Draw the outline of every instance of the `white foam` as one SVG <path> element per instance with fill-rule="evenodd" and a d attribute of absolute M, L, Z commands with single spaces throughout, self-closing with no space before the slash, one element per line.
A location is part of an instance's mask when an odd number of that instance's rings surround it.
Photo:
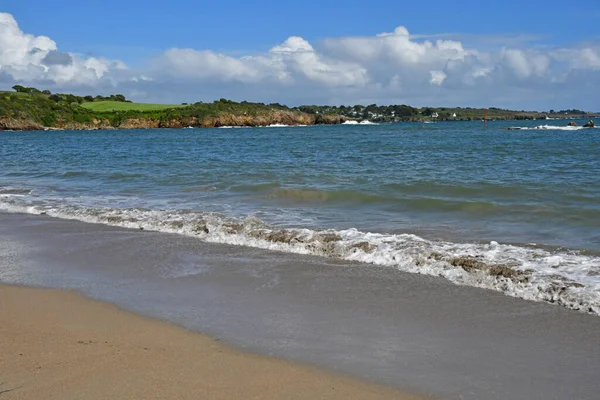
<path fill-rule="evenodd" d="M 290 127 L 290 125 L 282 124 L 271 124 L 266 127 L 274 128 L 285 127 Z"/>
<path fill-rule="evenodd" d="M 377 125 L 379 124 L 366 120 L 360 121 L 360 122 L 353 120 L 349 120 L 342 123 L 344 125 Z"/>
<path fill-rule="evenodd" d="M 572 131 L 576 131 L 586 129 L 595 129 L 599 127 L 589 128 L 588 128 L 581 126 L 564 126 L 544 125 L 539 125 L 541 126 L 529 127 L 512 127 L 508 129 L 515 130 L 555 130 Z"/>
<path fill-rule="evenodd" d="M 559 304 L 568 308 L 600 315 L 600 257 L 495 243 L 483 244 L 457 243 L 427 240 L 411 234 L 384 234 L 364 232 L 354 229 L 336 231 L 332 230 L 287 229 L 267 225 L 257 218 L 238 219 L 215 213 L 137 209 L 89 208 L 73 205 L 52 206 L 48 204 L 30 205 L 21 198 L 0 198 L 0 211 L 43 214 L 55 217 L 132 228 L 174 233 L 196 237 L 204 241 L 254 247 L 265 249 L 330 257 L 397 268 L 402 271 L 439 276 L 457 284 L 496 290 L 508 295 L 525 299 Z M 514 276 L 491 272 L 490 268 L 499 266 L 517 272 Z M 474 261 L 476 268 L 460 263 L 465 259 Z"/>
<path fill-rule="evenodd" d="M 296 125 L 276 124 L 269 124 L 271 125 L 259 126 L 256 128 L 274 128 L 293 127 L 305 127 L 309 125 Z M 244 126 L 220 126 L 219 129 L 223 129 L 242 128 L 252 128 L 254 127 Z"/>

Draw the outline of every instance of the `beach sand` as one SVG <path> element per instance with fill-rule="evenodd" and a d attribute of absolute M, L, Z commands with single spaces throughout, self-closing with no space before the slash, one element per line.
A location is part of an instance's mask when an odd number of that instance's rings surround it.
<path fill-rule="evenodd" d="M 0 296 L 0 391 L 20 388 L 0 395 L 0 400 L 7 398 L 235 398 L 403 398 L 401 393 L 365 383 L 370 381 L 399 391 L 451 400 L 527 399 L 532 400 L 597 400 L 600 390 L 600 317 L 570 311 L 555 305 L 512 298 L 493 291 L 452 284 L 444 279 L 357 263 L 204 242 L 193 237 L 70 221 L 38 215 L 0 213 L 0 282 L 15 285 L 77 290 L 68 292 L 2 287 Z M 157 322 L 120 311 L 117 307 L 165 322 Z M 108 303 L 87 301 L 75 293 Z"/>
<path fill-rule="evenodd" d="M 269 399 L 418 399 L 412 396 L 387 388 L 272 358 L 244 353 L 228 348 L 209 337 L 188 331 L 167 323 L 131 314 L 111 305 L 87 299 L 74 292 L 0 285 L 0 399 Z"/>

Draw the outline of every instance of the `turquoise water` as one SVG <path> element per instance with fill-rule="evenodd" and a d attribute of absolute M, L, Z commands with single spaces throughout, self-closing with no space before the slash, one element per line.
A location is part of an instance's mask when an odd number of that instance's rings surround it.
<path fill-rule="evenodd" d="M 558 276 L 579 303 L 583 292 L 588 300 L 599 296 L 600 277 L 600 129 L 566 129 L 567 120 L 549 121 L 489 122 L 485 130 L 480 122 L 442 122 L 422 125 L 405 123 L 398 124 L 219 129 L 10 132 L 0 132 L 0 210 L 36 213 L 139 228 L 171 231 L 198 236 L 200 240 L 217 241 L 337 257 L 394 266 L 411 271 L 439 274 L 458 283 L 497 288 L 487 277 L 466 275 L 450 264 L 453 256 L 473 256 L 491 263 L 502 263 L 521 270 L 534 270 L 543 284 Z M 538 296 L 517 288 L 503 291 L 526 299 Z M 544 129 L 505 130 L 514 126 L 533 128 L 544 124 Z M 585 289 L 568 286 L 569 281 L 584 285 Z"/>

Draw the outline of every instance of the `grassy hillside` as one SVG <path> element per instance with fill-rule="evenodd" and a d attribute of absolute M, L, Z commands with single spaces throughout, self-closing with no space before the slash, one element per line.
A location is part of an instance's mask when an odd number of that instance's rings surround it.
<path fill-rule="evenodd" d="M 122 95 L 112 95 L 112 99 L 88 96 L 82 97 L 69 94 L 54 94 L 44 93 L 32 88 L 24 88 L 27 92 L 0 92 L 0 129 L 40 129 L 44 127 L 64 129 L 155 128 L 163 127 L 178 128 L 190 126 L 209 127 L 229 125 L 244 126 L 263 126 L 273 124 L 301 125 L 344 122 L 340 117 L 311 115 L 276 104 L 267 105 L 260 103 L 243 102 L 239 103 L 224 99 L 209 103 L 200 102 L 189 105 L 149 104 L 128 102 Z"/>
<path fill-rule="evenodd" d="M 49 99 L 49 95 L 38 93 L 28 93 L 0 92 L 0 118 L 7 118 L 30 121 L 48 127 L 52 127 L 61 121 L 71 121 L 81 123 L 87 123 L 93 120 L 94 116 L 93 113 L 86 109 L 81 107 L 76 103 L 71 103 L 64 101 L 57 102 Z"/>
<path fill-rule="evenodd" d="M 16 85 L 16 92 L 0 91 L 0 129 L 41 129 L 45 127 L 65 129 L 154 128 L 208 127 L 229 126 L 262 126 L 274 124 L 296 125 L 335 124 L 349 119 L 385 122 L 441 120 L 477 120 L 483 118 L 483 109 L 469 108 L 416 108 L 406 105 L 379 106 L 375 104 L 364 106 L 320 106 L 314 105 L 291 108 L 277 103 L 269 104 L 231 101 L 223 98 L 211 103 L 198 102 L 188 105 L 133 103 L 120 94 L 108 96 L 77 96 L 70 94 L 57 94 Z M 553 117 L 578 116 L 594 116 L 577 110 L 550 111 L 546 113 L 506 110 L 490 107 L 487 111 L 487 119 L 544 119 L 547 115 Z"/>
<path fill-rule="evenodd" d="M 93 102 L 86 102 L 81 104 L 81 107 L 97 112 L 116 111 L 157 111 L 169 109 L 186 107 L 185 105 L 167 104 L 136 103 L 113 101 L 95 101 Z"/>

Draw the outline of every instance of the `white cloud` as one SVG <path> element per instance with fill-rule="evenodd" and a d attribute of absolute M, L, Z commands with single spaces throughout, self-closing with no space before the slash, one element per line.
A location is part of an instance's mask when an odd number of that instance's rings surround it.
<path fill-rule="evenodd" d="M 356 64 L 329 59 L 317 53 L 307 41 L 300 37 L 291 37 L 282 43 L 273 47 L 267 54 L 237 58 L 207 50 L 181 49 L 175 48 L 165 51 L 155 64 L 155 74 L 165 74 L 178 79 L 218 80 L 224 82 L 236 82 L 249 84 L 262 83 L 290 84 L 296 82 L 306 80 L 329 86 L 360 86 L 368 82 L 368 74 L 366 69 Z"/>
<path fill-rule="evenodd" d="M 0 13 L 0 79 L 18 82 L 47 82 L 59 86 L 79 87 L 88 92 L 90 86 L 101 92 L 105 87 L 132 95 L 143 95 L 143 100 L 172 102 L 206 100 L 223 97 L 245 100 L 288 103 L 403 103 L 417 105 L 481 105 L 517 108 L 570 107 L 600 110 L 600 99 L 595 93 L 600 89 L 600 44 L 595 43 L 557 48 L 535 47 L 536 37 L 529 35 L 514 36 L 495 35 L 487 46 L 488 36 L 467 36 L 467 46 L 457 34 L 412 35 L 404 25 L 392 31 L 364 37 L 335 37 L 312 43 L 299 36 L 292 36 L 273 46 L 269 51 L 240 57 L 216 52 L 210 49 L 171 48 L 156 56 L 150 64 L 130 71 L 122 62 L 59 51 L 56 43 L 51 38 L 23 33 L 11 14 Z"/>
<path fill-rule="evenodd" d="M 111 79 L 112 71 L 122 71 L 128 69 L 122 62 L 93 57 L 85 58 L 73 53 L 62 53 L 58 51 L 57 44 L 47 36 L 36 36 L 24 33 L 19 27 L 13 16 L 7 13 L 0 13 L 0 71 L 12 78 L 16 82 L 33 83 L 41 81 L 57 85 L 95 85 L 104 78 Z"/>
<path fill-rule="evenodd" d="M 430 82 L 432 85 L 436 85 L 441 86 L 447 76 L 443 71 L 430 71 L 431 77 Z"/>
<path fill-rule="evenodd" d="M 272 59 L 277 60 L 278 64 L 286 67 L 289 75 L 296 75 L 314 82 L 320 83 L 329 86 L 364 86 L 369 80 L 368 73 L 366 69 L 357 64 L 330 59 L 316 52 L 309 42 L 300 37 L 293 36 L 289 38 L 281 44 L 274 47 L 270 50 L 269 55 Z"/>

